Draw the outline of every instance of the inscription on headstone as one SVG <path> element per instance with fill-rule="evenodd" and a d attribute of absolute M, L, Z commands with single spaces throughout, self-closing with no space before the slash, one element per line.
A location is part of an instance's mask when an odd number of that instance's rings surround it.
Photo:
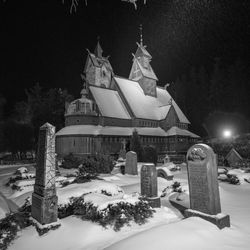
<path fill-rule="evenodd" d="M 126 158 L 125 169 L 125 173 L 127 174 L 134 175 L 138 175 L 137 164 L 137 156 L 136 152 L 130 151 L 126 153 Z"/>
<path fill-rule="evenodd" d="M 189 191 L 190 195 L 190 208 L 208 214 L 215 215 L 221 212 L 221 209 L 219 193 L 217 175 L 217 169 L 216 158 L 212 148 L 207 145 L 203 144 L 196 144 L 189 149 L 187 154 L 188 168 Z"/>
<path fill-rule="evenodd" d="M 42 224 L 48 224 L 57 221 L 57 201 L 58 199 L 56 195 L 55 178 L 56 167 L 55 162 L 55 127 L 48 123 L 47 123 L 40 127 L 39 136 L 36 172 L 36 178 L 35 182 L 34 191 L 32 195 L 32 217 Z"/>
<path fill-rule="evenodd" d="M 142 166 L 141 171 L 141 195 L 149 202 L 152 207 L 160 207 L 160 198 L 158 197 L 157 180 L 157 173 L 156 168 L 154 164 L 146 164 Z"/>

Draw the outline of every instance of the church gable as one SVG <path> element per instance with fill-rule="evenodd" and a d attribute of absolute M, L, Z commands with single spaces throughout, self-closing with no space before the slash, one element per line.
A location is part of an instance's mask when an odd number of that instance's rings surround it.
<path fill-rule="evenodd" d="M 165 119 L 160 122 L 160 126 L 166 131 L 170 128 L 177 125 L 180 121 L 176 112 L 175 108 L 171 105 L 167 114 L 165 118 Z"/>
<path fill-rule="evenodd" d="M 148 95 L 153 97 L 157 97 L 156 84 L 157 86 L 156 82 L 158 79 L 155 74 L 150 64 L 151 58 L 152 58 L 150 54 L 147 51 L 141 40 L 141 44 L 136 43 L 138 47 L 133 59 L 133 64 L 130 72 L 129 79 L 136 81 L 138 81 L 140 85 L 143 90 L 145 95 Z"/>
<path fill-rule="evenodd" d="M 86 80 L 88 83 L 89 84 L 95 84 L 96 80 L 96 67 L 94 65 L 92 60 L 91 60 L 89 55 L 88 55 L 85 65 L 84 72 L 86 76 Z"/>
<path fill-rule="evenodd" d="M 142 79 L 142 72 L 139 66 L 139 64 L 136 59 L 137 58 L 134 58 L 132 67 L 130 72 L 129 79 L 136 81 L 138 81 L 141 77 Z"/>

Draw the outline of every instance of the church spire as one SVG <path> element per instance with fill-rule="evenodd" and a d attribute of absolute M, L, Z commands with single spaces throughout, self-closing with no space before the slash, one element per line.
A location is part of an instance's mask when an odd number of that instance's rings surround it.
<path fill-rule="evenodd" d="M 140 45 L 143 46 L 143 35 L 142 31 L 143 31 L 142 25 L 141 23 L 139 27 L 140 31 Z"/>
<path fill-rule="evenodd" d="M 100 45 L 100 41 L 99 43 L 100 38 L 98 35 L 97 40 L 97 44 L 94 52 L 96 57 L 101 58 L 102 58 L 102 55 L 103 51 Z"/>

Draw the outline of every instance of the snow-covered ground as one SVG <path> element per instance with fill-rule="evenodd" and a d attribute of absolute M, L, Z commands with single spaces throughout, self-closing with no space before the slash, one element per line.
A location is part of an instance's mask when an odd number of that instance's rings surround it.
<path fill-rule="evenodd" d="M 110 228 L 105 229 L 98 224 L 82 220 L 75 216 L 70 216 L 64 219 L 60 220 L 61 227 L 40 237 L 33 226 L 31 226 L 20 232 L 19 236 L 8 249 L 13 250 L 23 250 L 36 249 L 40 250 L 49 249 L 57 250 L 110 249 L 151 249 L 213 249 L 228 250 L 249 249 L 250 243 L 250 184 L 243 180 L 249 178 L 250 174 L 234 171 L 235 174 L 240 177 L 241 185 L 234 185 L 224 182 L 220 182 L 220 193 L 222 208 L 222 213 L 230 215 L 231 223 L 231 227 L 220 230 L 214 225 L 202 219 L 193 217 L 184 220 L 181 214 L 169 204 L 168 195 L 161 199 L 162 203 L 162 207 L 156 210 L 153 217 L 145 224 L 140 226 L 134 223 L 130 226 L 125 226 L 118 233 Z M 101 208 L 108 202 L 115 202 L 121 199 L 132 202 L 136 200 L 137 195 L 140 191 L 140 177 L 134 176 L 117 174 L 115 175 L 100 175 L 103 181 L 99 180 L 81 184 L 74 184 L 61 188 L 57 189 L 60 204 L 64 204 L 71 196 L 80 196 L 84 193 L 91 193 L 86 198 L 93 201 Z M 174 181 L 168 181 L 158 177 L 158 194 L 160 195 L 163 189 L 170 185 L 175 181 L 180 181 L 184 190 L 188 191 L 188 186 L 186 169 L 174 172 Z M 18 192 L 16 192 L 9 197 L 20 206 L 25 199 L 32 194 L 33 189 Z M 103 189 L 108 190 L 113 196 L 106 198 L 99 192 Z"/>

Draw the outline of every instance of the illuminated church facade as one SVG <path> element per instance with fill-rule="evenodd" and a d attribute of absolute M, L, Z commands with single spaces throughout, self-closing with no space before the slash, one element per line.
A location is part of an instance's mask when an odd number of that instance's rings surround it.
<path fill-rule="evenodd" d="M 152 146 L 156 148 L 159 155 L 172 154 L 184 154 L 190 146 L 196 142 L 200 137 L 188 130 L 190 122 L 165 88 L 157 86 L 158 80 L 150 64 L 152 57 L 146 49 L 141 38 L 141 42 L 137 44 L 137 49 L 134 55 L 131 70 L 128 78 L 119 77 L 114 74 L 113 69 L 107 57 L 103 57 L 103 51 L 98 40 L 94 53 L 88 52 L 83 74 L 82 73 L 83 87 L 81 91 L 81 97 L 65 105 L 65 127 L 56 133 L 56 151 L 59 156 L 64 156 L 70 153 L 80 156 L 99 153 L 117 155 L 129 145 L 133 131 L 137 130 L 142 146 Z"/>

